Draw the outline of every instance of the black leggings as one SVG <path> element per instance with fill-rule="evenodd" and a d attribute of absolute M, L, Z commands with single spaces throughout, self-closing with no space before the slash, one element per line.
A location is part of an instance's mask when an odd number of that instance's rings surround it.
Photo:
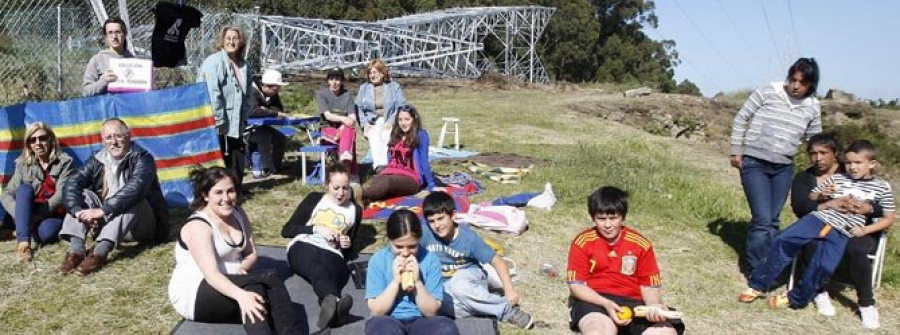
<path fill-rule="evenodd" d="M 256 293 L 263 297 L 267 313 L 263 315 L 266 320 L 249 323 L 243 325 L 248 334 L 296 334 L 301 332 L 300 326 L 297 322 L 291 300 L 282 280 L 278 276 L 275 270 L 267 269 L 262 271 L 243 275 L 225 275 L 231 282 L 245 290 Z M 222 294 L 208 284 L 204 279 L 198 289 L 195 304 L 194 320 L 199 322 L 216 323 L 242 323 L 241 311 L 237 301 Z"/>
<path fill-rule="evenodd" d="M 219 135 L 219 140 L 220 148 L 226 168 L 232 170 L 235 174 L 238 180 L 235 181 L 236 187 L 239 191 L 241 189 L 245 159 L 244 154 L 244 143 L 241 139 L 237 138 L 228 137 L 224 135 Z"/>
<path fill-rule="evenodd" d="M 867 307 L 875 304 L 872 282 L 872 264 L 868 257 L 869 253 L 875 251 L 877 240 L 879 234 L 873 235 L 866 235 L 859 237 L 852 237 L 848 243 L 845 253 L 845 257 L 847 258 L 851 281 L 857 291 L 858 303 L 860 307 Z"/>
<path fill-rule="evenodd" d="M 298 241 L 291 246 L 288 252 L 288 261 L 291 269 L 295 273 L 311 284 L 320 302 L 327 295 L 331 294 L 336 297 L 340 297 L 342 288 L 348 283 L 350 275 L 350 270 L 342 257 L 334 253 L 304 242 Z"/>

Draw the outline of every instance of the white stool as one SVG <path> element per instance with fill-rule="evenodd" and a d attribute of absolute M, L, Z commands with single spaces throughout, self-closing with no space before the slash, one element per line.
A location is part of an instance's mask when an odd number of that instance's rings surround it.
<path fill-rule="evenodd" d="M 443 122 L 444 120 L 439 138 L 438 145 L 439 149 L 444 147 L 444 141 L 448 126 L 448 124 L 453 124 L 454 130 L 454 148 L 459 151 L 459 125 L 460 119 L 456 117 L 442 117 Z"/>

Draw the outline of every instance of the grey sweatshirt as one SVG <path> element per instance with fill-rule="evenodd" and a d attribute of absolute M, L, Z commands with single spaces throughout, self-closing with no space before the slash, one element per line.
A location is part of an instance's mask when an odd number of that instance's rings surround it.
<path fill-rule="evenodd" d="M 785 83 L 775 82 L 767 86 L 762 87 L 754 91 L 734 118 L 732 127 L 730 155 L 746 155 L 774 163 L 787 164 L 792 162 L 802 140 L 822 131 L 821 110 L 819 102 L 815 97 L 811 96 L 801 100 L 796 100 L 789 97 L 783 87 Z"/>
<path fill-rule="evenodd" d="M 121 55 L 111 50 L 106 49 L 91 57 L 86 67 L 83 78 L 82 93 L 86 97 L 107 93 L 107 83 L 100 79 L 109 67 L 109 58 L 134 58 L 126 49 Z"/>

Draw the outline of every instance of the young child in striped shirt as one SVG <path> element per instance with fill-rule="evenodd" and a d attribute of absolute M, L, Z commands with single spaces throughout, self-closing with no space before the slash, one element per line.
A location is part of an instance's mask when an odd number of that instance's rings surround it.
<path fill-rule="evenodd" d="M 885 230 L 893 224 L 895 207 L 890 184 L 883 180 L 875 177 L 873 173 L 878 164 L 875 147 L 868 141 L 861 140 L 853 142 L 845 153 L 845 173 L 834 175 L 811 191 L 810 198 L 817 201 L 823 201 L 833 198 L 851 196 L 880 204 L 885 214 L 877 221 L 869 225 L 866 216 L 860 214 L 844 213 L 829 208 L 812 212 L 788 227 L 774 240 L 764 264 L 754 270 L 750 277 L 748 287 L 739 297 L 739 301 L 749 303 L 762 296 L 763 292 L 768 291 L 775 280 L 794 259 L 803 246 L 815 240 L 820 242 L 807 267 L 800 282 L 791 290 L 769 297 L 768 304 L 772 307 L 782 307 L 801 308 L 807 305 L 814 296 L 822 283 L 831 276 L 841 259 L 848 241 L 854 236 L 862 236 Z"/>

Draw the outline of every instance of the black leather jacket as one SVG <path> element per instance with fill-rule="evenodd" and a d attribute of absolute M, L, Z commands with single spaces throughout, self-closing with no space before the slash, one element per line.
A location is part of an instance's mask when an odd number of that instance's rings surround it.
<path fill-rule="evenodd" d="M 156 171 L 155 161 L 151 154 L 133 142 L 131 148 L 118 172 L 124 176 L 124 185 L 112 196 L 105 200 L 101 208 L 107 219 L 113 218 L 139 203 L 142 199 L 147 199 L 153 210 L 157 223 L 155 231 L 155 243 L 162 243 L 167 240 L 169 233 L 167 209 Z M 92 191 L 103 199 L 105 190 L 104 165 L 96 157 L 97 153 L 107 149 L 102 149 L 91 155 L 82 167 L 74 172 L 68 179 L 64 187 L 64 204 L 67 212 L 73 215 L 78 212 L 87 208 L 82 190 L 87 189 Z"/>

